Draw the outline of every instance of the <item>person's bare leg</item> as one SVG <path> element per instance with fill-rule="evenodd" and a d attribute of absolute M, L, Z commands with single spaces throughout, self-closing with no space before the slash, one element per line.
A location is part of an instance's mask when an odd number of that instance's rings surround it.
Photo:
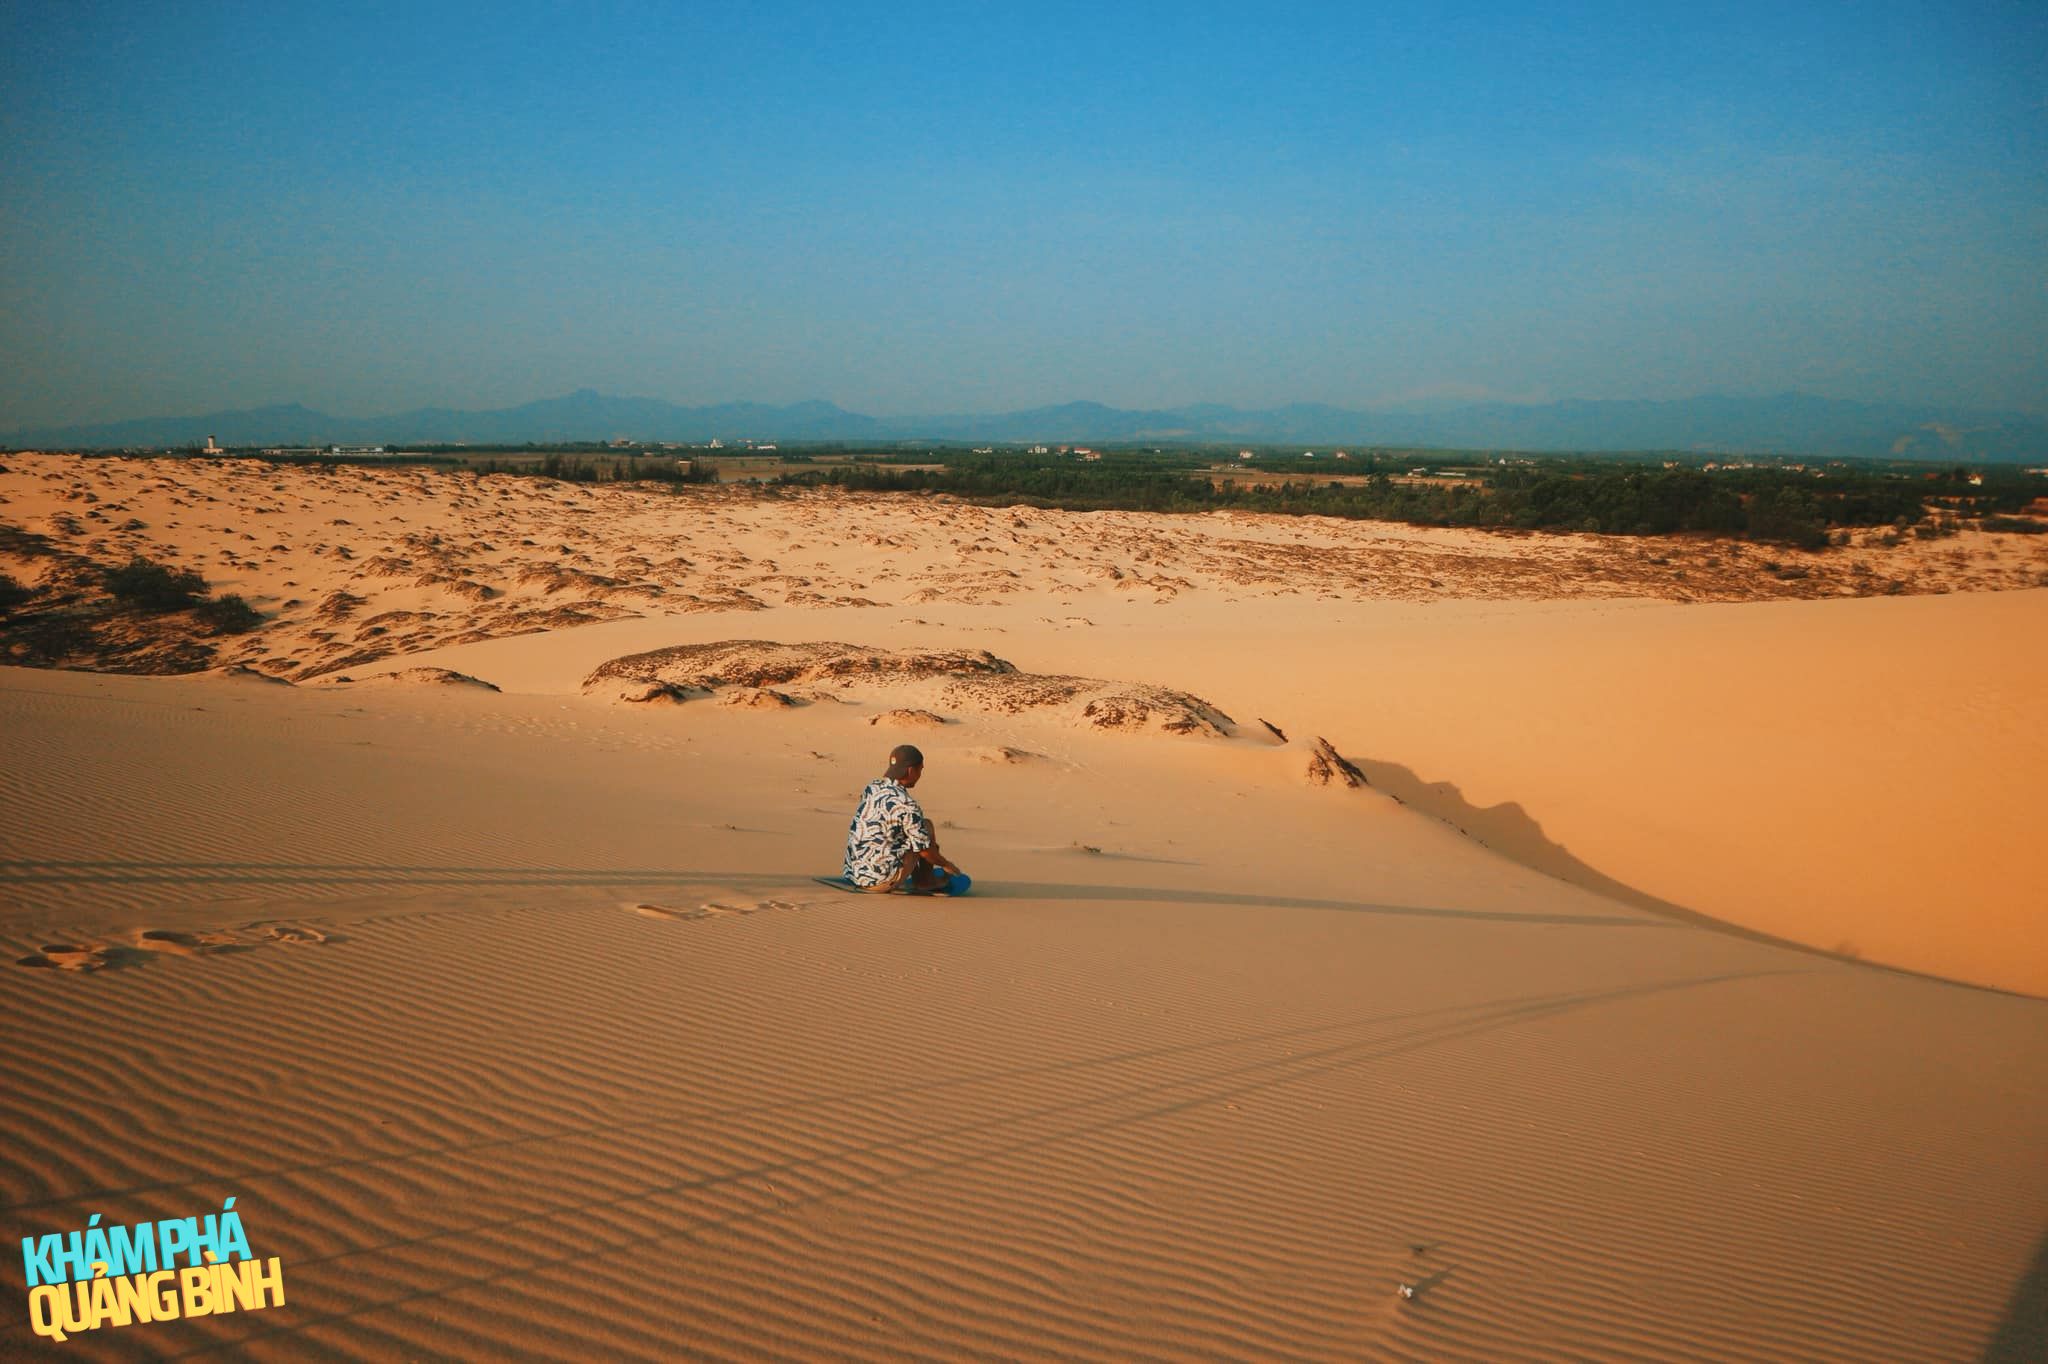
<path fill-rule="evenodd" d="M 950 874 L 935 866 L 920 862 L 906 887 L 909 893 L 917 895 L 929 895 L 946 888 L 950 883 Z"/>
<path fill-rule="evenodd" d="M 865 893 L 884 894 L 899 891 L 912 894 L 928 894 L 938 887 L 949 883 L 949 877 L 939 869 L 926 863 L 917 852 L 906 852 L 894 876 L 867 888 Z"/>
<path fill-rule="evenodd" d="M 922 864 L 915 853 L 906 853 L 894 874 L 887 879 L 865 888 L 865 893 L 882 894 L 911 889 L 915 872 Z"/>

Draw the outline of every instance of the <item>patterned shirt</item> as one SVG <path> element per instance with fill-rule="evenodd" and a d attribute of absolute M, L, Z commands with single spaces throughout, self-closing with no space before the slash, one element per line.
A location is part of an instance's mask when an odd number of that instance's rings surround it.
<path fill-rule="evenodd" d="M 905 852 L 928 850 L 933 844 L 921 808 L 908 789 L 897 781 L 884 777 L 870 782 L 864 790 L 849 830 L 843 875 L 857 886 L 869 887 L 891 879 L 899 872 Z"/>

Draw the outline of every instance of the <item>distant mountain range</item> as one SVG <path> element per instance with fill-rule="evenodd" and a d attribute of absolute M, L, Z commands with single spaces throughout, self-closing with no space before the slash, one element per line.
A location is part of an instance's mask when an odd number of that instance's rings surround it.
<path fill-rule="evenodd" d="M 223 445 L 522 444 L 626 438 L 641 441 L 931 441 L 980 443 L 1081 442 L 1215 443 L 1389 446 L 1546 452 L 1635 450 L 2048 463 L 2048 421 L 2024 415 L 1897 404 L 1867 404 L 1791 394 L 1760 398 L 1713 396 L 1667 401 L 1564 401 L 1545 404 L 1487 403 L 1353 410 L 1311 403 L 1252 410 L 1209 404 L 1136 411 L 1084 401 L 1003 413 L 874 418 L 816 400 L 783 406 L 742 403 L 689 407 L 654 399 L 607 396 L 588 389 L 510 408 L 470 411 L 434 407 L 370 418 L 334 417 L 297 404 L 178 417 L 14 430 L 0 439 L 16 448 L 174 447 L 202 443 L 209 434 Z"/>

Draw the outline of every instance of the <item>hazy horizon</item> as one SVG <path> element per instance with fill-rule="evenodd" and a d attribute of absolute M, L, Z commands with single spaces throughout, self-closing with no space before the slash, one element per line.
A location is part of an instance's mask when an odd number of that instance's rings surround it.
<path fill-rule="evenodd" d="M 632 6 L 574 18 L 550 6 L 514 3 L 408 11 L 89 4 L 0 9 L 0 140 L 12 188 L 0 226 L 0 431 L 299 403 L 337 417 L 505 407 L 586 388 L 689 405 L 820 400 L 877 417 L 1004 412 L 1084 399 L 1122 408 L 1319 403 L 1358 409 L 1429 400 L 1537 402 L 1784 394 L 2048 415 L 2048 17 L 2036 8 L 1884 5 L 1823 15 L 1775 7 L 1455 5 L 1254 19 L 1229 7 L 1035 8 L 1003 15 L 791 5 L 692 15 Z"/>
<path fill-rule="evenodd" d="M 1707 392 L 1648 398 L 1591 399 L 1573 395 L 1550 397 L 1439 394 L 1350 403 L 1319 403 L 1294 398 L 1259 404 L 1229 404 L 1200 399 L 1142 405 L 1109 403 L 1093 397 L 1048 398 L 1012 407 L 946 411 L 930 410 L 897 412 L 809 395 L 785 399 L 729 398 L 687 402 L 654 393 L 630 392 L 589 384 L 572 390 L 548 392 L 497 405 L 456 402 L 421 403 L 402 408 L 351 411 L 322 406 L 290 397 L 234 408 L 189 409 L 184 411 L 111 413 L 61 425 L 107 425 L 155 419 L 174 421 L 269 410 L 304 409 L 351 423 L 399 417 L 421 410 L 483 415 L 593 396 L 607 401 L 663 403 L 686 409 L 752 406 L 785 410 L 821 402 L 854 417 L 869 417 L 886 422 L 938 418 L 990 418 L 1075 407 L 1100 407 L 1115 411 L 1191 412 L 1213 407 L 1251 413 L 1320 406 L 1361 413 L 1423 413 L 1493 405 L 1538 409 L 1579 403 L 1640 402 L 1674 405 L 1725 400 L 1760 404 L 1783 400 L 1872 401 L 1839 399 L 1788 389 L 1750 393 Z M 2032 415 L 2019 410 L 1930 403 L 1901 406 L 1951 407 L 1986 415 Z M 51 428 L 60 423 L 0 423 L 0 433 Z"/>

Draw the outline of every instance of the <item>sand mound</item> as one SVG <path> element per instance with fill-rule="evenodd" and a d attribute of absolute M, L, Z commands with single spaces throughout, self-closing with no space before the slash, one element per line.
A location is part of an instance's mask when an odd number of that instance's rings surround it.
<path fill-rule="evenodd" d="M 473 580 L 439 573 L 427 573 L 414 580 L 414 586 L 419 587 L 441 586 L 452 595 L 471 602 L 488 602 L 502 595 L 501 590 Z"/>
<path fill-rule="evenodd" d="M 758 709 L 781 709 L 794 707 L 799 703 L 788 694 L 768 688 L 739 688 L 723 693 L 718 702 L 721 706 Z"/>
<path fill-rule="evenodd" d="M 756 640 L 737 640 L 666 648 L 609 660 L 594 670 L 584 684 L 588 690 L 610 680 L 662 682 L 708 690 L 724 686 L 759 687 L 849 679 L 918 678 L 958 674 L 1007 674 L 1015 671 L 1012 665 L 984 650 L 888 650 L 835 643 L 787 644 Z"/>
<path fill-rule="evenodd" d="M 896 708 L 871 717 L 867 723 L 871 725 L 911 728 L 939 728 L 951 723 L 947 718 L 928 710 L 915 708 Z"/>
<path fill-rule="evenodd" d="M 212 675 L 231 681 L 254 682 L 272 685 L 287 686 L 292 685 L 288 679 L 268 674 L 246 664 L 233 664 L 211 670 Z"/>
<path fill-rule="evenodd" d="M 1234 722 L 1226 715 L 1199 697 L 1170 689 L 1144 685 L 1116 684 L 1091 697 L 1082 707 L 1082 715 L 1098 729 L 1138 730 L 1156 727 L 1168 733 L 1228 737 Z"/>
<path fill-rule="evenodd" d="M 971 750 L 972 755 L 980 762 L 993 765 L 1021 765 L 1050 762 L 1045 755 L 1009 745 L 997 745 L 990 747 Z"/>
<path fill-rule="evenodd" d="M 366 601 L 365 597 L 343 590 L 337 590 L 322 600 L 314 610 L 313 614 L 316 619 L 327 622 L 338 622 L 347 618 Z"/>
<path fill-rule="evenodd" d="M 1061 710 L 1085 726 L 1116 731 L 1230 737 L 1234 721 L 1203 698 L 1165 687 L 1075 676 L 1030 674 L 986 650 L 893 650 L 831 642 L 802 644 L 738 640 L 676 646 L 612 659 L 595 668 L 584 681 L 585 692 L 602 693 L 661 684 L 688 691 L 713 692 L 727 687 L 762 688 L 829 682 L 841 689 L 885 686 L 899 700 L 905 684 L 938 682 L 937 699 L 944 705 L 1009 716 L 1040 710 Z M 950 722 L 930 708 L 897 706 L 874 721 L 908 727 L 942 725 Z"/>
<path fill-rule="evenodd" d="M 1072 676 L 1020 674 L 958 679 L 948 683 L 941 696 L 947 702 L 1000 714 L 1016 714 L 1037 709 L 1062 709 L 1093 728 L 1133 732 L 1155 729 L 1167 733 L 1222 738 L 1230 736 L 1234 723 L 1229 716 L 1198 696 L 1164 687 Z"/>
<path fill-rule="evenodd" d="M 470 675 L 439 667 L 416 667 L 354 678 L 346 675 L 334 675 L 321 679 L 320 685 L 350 684 L 359 685 L 457 686 L 479 688 L 495 693 L 501 690 L 497 685 Z"/>
<path fill-rule="evenodd" d="M 658 703 L 679 704 L 685 702 L 700 694 L 674 684 L 662 682 L 650 682 L 642 684 L 628 684 L 620 689 L 616 699 L 631 704 Z"/>
<path fill-rule="evenodd" d="M 1327 739 L 1316 737 L 1307 767 L 1307 778 L 1311 784 L 1319 786 L 1337 785 L 1348 788 L 1359 788 L 1371 785 L 1364 773 L 1355 765 L 1339 755 Z"/>

